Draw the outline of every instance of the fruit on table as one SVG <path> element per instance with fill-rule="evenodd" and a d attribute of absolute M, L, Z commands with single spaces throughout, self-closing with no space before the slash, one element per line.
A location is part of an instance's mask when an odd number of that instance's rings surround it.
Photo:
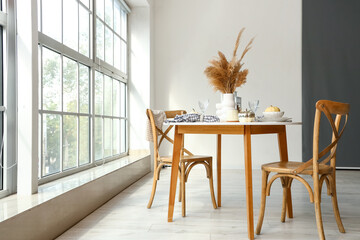
<path fill-rule="evenodd" d="M 280 109 L 278 107 L 270 105 L 270 107 L 267 107 L 265 111 L 266 112 L 280 112 Z"/>

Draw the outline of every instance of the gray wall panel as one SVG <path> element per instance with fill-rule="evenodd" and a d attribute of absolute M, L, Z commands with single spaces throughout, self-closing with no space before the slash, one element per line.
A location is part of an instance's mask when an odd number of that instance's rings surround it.
<path fill-rule="evenodd" d="M 347 102 L 351 104 L 350 116 L 348 126 L 339 145 L 337 165 L 343 167 L 360 167 L 360 160 L 357 156 L 357 151 L 360 147 L 360 124 L 357 123 L 360 118 L 360 1 L 356 0 L 319 0 L 315 1 L 309 0 L 303 0 L 303 32 L 302 51 L 303 55 L 302 64 L 302 82 L 303 108 L 302 113 L 303 119 L 303 160 L 305 161 L 312 157 L 312 140 L 313 122 L 315 110 L 314 106 L 317 100 L 322 99 L 326 99 L 343 102 Z M 321 133 L 325 133 L 320 140 L 320 146 L 326 146 L 329 142 L 331 131 L 329 124 L 324 121 L 322 123 Z"/>

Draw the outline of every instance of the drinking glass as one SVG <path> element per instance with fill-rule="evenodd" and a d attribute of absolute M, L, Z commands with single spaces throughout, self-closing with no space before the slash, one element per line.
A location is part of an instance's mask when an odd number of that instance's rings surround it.
<path fill-rule="evenodd" d="M 207 100 L 200 100 L 199 99 L 198 104 L 202 113 L 202 115 L 204 115 L 206 110 L 207 110 L 209 103 L 209 99 L 205 99 Z"/>
<path fill-rule="evenodd" d="M 256 112 L 259 106 L 259 100 L 255 100 L 253 101 L 249 101 L 248 103 L 250 110 L 256 114 Z"/>

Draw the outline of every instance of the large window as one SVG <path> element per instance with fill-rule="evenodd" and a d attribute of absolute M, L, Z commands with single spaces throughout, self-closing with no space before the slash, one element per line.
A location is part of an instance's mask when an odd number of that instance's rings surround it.
<path fill-rule="evenodd" d="M 39 46 L 39 132 L 40 140 L 39 178 L 50 178 L 61 176 L 93 166 L 99 162 L 116 159 L 127 154 L 127 118 L 126 114 L 127 86 L 127 19 L 128 7 L 120 0 L 38 0 Z"/>

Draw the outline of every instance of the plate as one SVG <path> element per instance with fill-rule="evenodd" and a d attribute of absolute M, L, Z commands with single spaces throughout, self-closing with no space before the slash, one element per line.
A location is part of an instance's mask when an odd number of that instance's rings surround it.
<path fill-rule="evenodd" d="M 292 121 L 291 118 L 287 117 L 282 117 L 278 119 L 273 119 L 259 118 L 258 121 L 263 122 L 285 122 L 289 121 L 290 122 Z"/>

